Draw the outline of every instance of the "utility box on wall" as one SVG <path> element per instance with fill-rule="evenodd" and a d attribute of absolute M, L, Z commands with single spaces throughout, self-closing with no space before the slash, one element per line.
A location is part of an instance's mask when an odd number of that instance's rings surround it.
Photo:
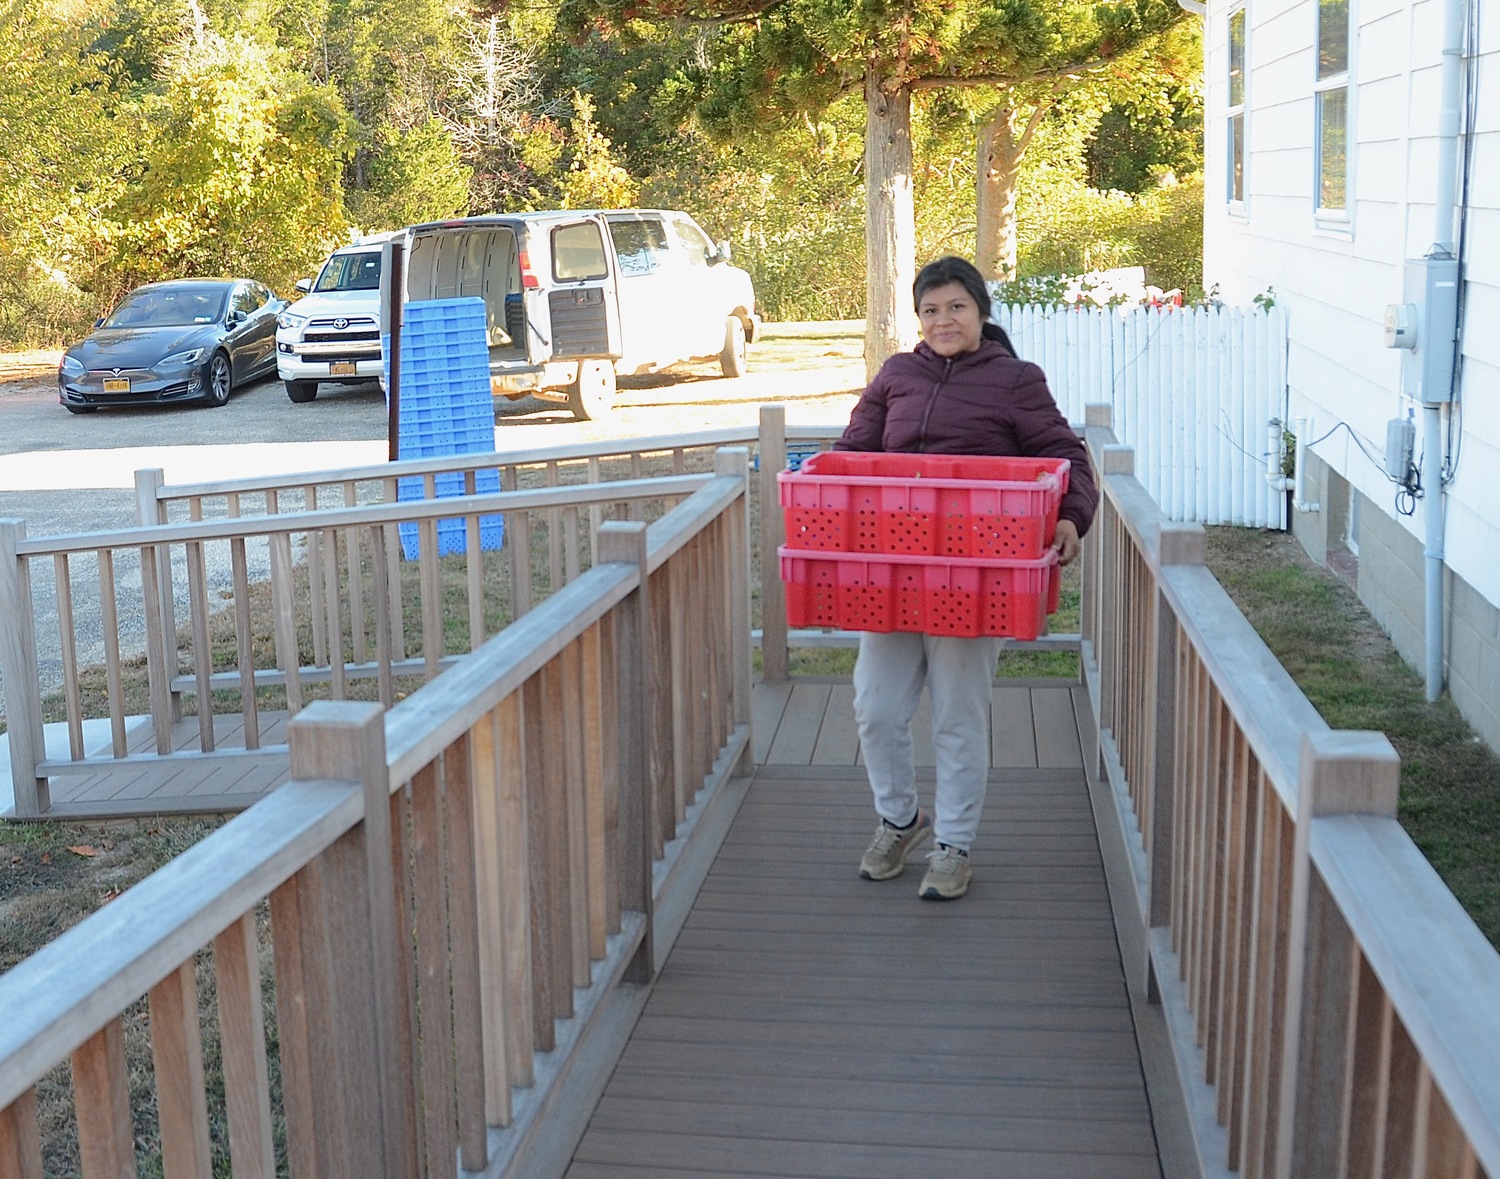
<path fill-rule="evenodd" d="M 1456 258 L 1424 257 L 1406 262 L 1405 293 L 1407 304 L 1413 308 L 1417 325 L 1414 344 L 1392 344 L 1408 348 L 1403 360 L 1403 384 L 1406 395 L 1425 405 L 1444 404 L 1452 399 L 1459 284 L 1459 263 Z"/>

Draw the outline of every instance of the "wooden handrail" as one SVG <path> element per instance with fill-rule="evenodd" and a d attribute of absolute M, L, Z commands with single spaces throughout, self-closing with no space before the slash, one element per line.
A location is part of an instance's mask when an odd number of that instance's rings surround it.
<path fill-rule="evenodd" d="M 747 461 L 743 450 L 719 455 L 714 477 L 654 524 L 603 524 L 601 562 L 384 716 L 375 704 L 318 702 L 290 722 L 293 780 L 0 979 L 0 1173 L 41 1173 L 34 1084 L 70 1054 L 85 1174 L 123 1170 L 134 1153 L 124 1075 L 122 1014 L 142 993 L 150 993 L 160 1126 L 169 1169 L 210 1165 L 203 1067 L 192 980 L 195 955 L 213 944 L 234 1169 L 270 1173 L 272 1112 L 260 1011 L 254 908 L 270 897 L 283 1118 L 294 1173 L 369 1178 L 451 1173 L 456 1155 L 466 1170 L 521 1177 L 550 1166 L 564 1138 L 545 1125 L 546 1111 L 579 1084 L 602 1084 L 597 1043 L 632 1022 L 603 1009 L 634 1010 L 654 972 L 659 940 L 676 934 L 651 919 L 661 890 L 696 892 L 693 875 L 652 869 L 673 837 L 672 858 L 685 853 L 748 747 L 748 614 L 728 586 L 747 582 Z M 682 791 L 685 771 L 692 822 L 661 803 Z M 669 633 L 654 630 L 656 615 L 685 620 Z"/>
<path fill-rule="evenodd" d="M 1394 818 L 1397 758 L 1383 735 L 1332 732 L 1205 567 L 1192 526 L 1172 525 L 1134 478 L 1131 453 L 1114 445 L 1107 414 L 1091 406 L 1087 437 L 1103 479 L 1100 517 L 1086 541 L 1083 667 L 1099 723 L 1097 814 L 1113 891 L 1135 898 L 1114 906 L 1130 985 L 1143 1002 L 1156 1002 L 1182 1087 L 1183 1124 L 1202 1174 L 1276 1177 L 1384 1173 L 1466 1176 L 1500 1171 L 1500 960 Z M 1410 1152 L 1381 1162 L 1380 1151 Z"/>

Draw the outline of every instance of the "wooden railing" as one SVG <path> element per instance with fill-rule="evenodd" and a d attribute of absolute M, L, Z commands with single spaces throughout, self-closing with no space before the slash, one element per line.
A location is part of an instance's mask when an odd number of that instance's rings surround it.
<path fill-rule="evenodd" d="M 211 1174 L 212 1124 L 225 1119 L 234 1175 L 272 1177 L 283 1149 L 293 1176 L 341 1177 L 559 1174 L 619 1048 L 697 884 L 696 842 L 734 811 L 733 786 L 747 759 L 750 705 L 747 459 L 744 450 L 720 452 L 713 476 L 659 521 L 603 523 L 594 566 L 387 713 L 376 703 L 317 701 L 290 722 L 291 781 L 0 979 L 0 1177 L 43 1175 L 37 1087 L 61 1061 L 71 1061 L 71 1100 L 84 1179 L 135 1173 L 137 1134 L 159 1141 L 166 1176 Z M 206 1088 L 198 968 L 215 1014 L 223 1084 Z M 132 1098 L 127 1038 L 148 1037 L 151 1080 Z M 268 898 L 271 965 L 263 974 L 258 905 Z M 130 1012 L 146 995 L 149 1025 Z"/>
<path fill-rule="evenodd" d="M 360 680 L 375 682 L 368 692 L 390 707 L 401 676 L 429 679 L 589 567 L 604 518 L 657 515 L 711 477 L 700 473 L 397 503 L 395 475 L 385 479 L 386 498 L 353 506 L 201 519 L 105 532 L 29 538 L 22 521 L 0 521 L 0 600 L 16 605 L 0 614 L 0 673 L 4 680 L 16 814 L 31 817 L 47 812 L 49 776 L 88 773 L 126 760 L 180 757 L 252 758 L 285 753 L 285 730 L 266 728 L 258 695 L 264 688 L 281 688 L 278 714 L 296 715 L 315 683 L 334 699 L 348 698 Z M 38 648 L 42 639 L 31 603 L 39 589 L 55 597 L 57 623 L 50 647 L 60 664 L 69 749 L 67 757 L 45 757 Z M 80 686 L 78 623 L 85 607 L 92 607 L 103 647 L 104 701 L 111 731 L 108 753 L 91 755 L 84 743 L 85 702 Z M 130 657 L 120 638 L 126 617 L 144 621 L 145 700 L 132 709 L 125 679 Z M 174 752 L 172 734 L 185 695 L 193 698 L 198 719 L 196 749 Z M 155 747 L 136 755 L 128 749 L 127 718 L 148 713 Z M 464 553 L 443 557 L 441 528 L 457 527 Z M 483 537 L 495 518 L 504 521 L 504 547 L 487 552 Z M 220 741 L 216 715 L 239 714 L 233 742 Z M 541 538 L 546 560 L 533 560 L 533 537 Z M 420 602 L 419 617 L 408 621 L 406 601 Z M 269 651 L 256 641 L 257 634 L 274 636 Z"/>
<path fill-rule="evenodd" d="M 1134 992 L 1153 1003 L 1170 1037 L 1199 1174 L 1310 1179 L 1326 1176 L 1500 1176 L 1500 959 L 1396 821 L 1399 759 L 1382 733 L 1331 732 L 1205 567 L 1202 528 L 1169 522 L 1134 476 L 1132 450 L 1115 445 L 1106 407 L 1090 407 L 1088 437 L 1105 498 L 1087 542 L 1083 610 L 1085 676 L 1098 726 L 1096 807 L 1127 971 Z"/>

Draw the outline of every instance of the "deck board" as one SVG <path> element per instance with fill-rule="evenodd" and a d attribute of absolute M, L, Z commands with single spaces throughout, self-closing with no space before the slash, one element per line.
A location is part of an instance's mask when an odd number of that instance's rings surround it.
<path fill-rule="evenodd" d="M 860 881 L 856 865 L 875 821 L 863 772 L 854 764 L 762 764 L 577 1150 L 566 1179 L 680 1179 L 736 1176 L 772 1179 L 869 1179 L 926 1174 L 1118 1179 L 1161 1175 L 1067 687 L 998 687 L 994 715 L 1023 715 L 1034 754 L 1015 767 L 1018 724 L 996 737 L 988 798 L 973 853 L 976 878 L 967 898 L 946 906 L 917 899 L 920 857 L 894 882 Z M 766 753 L 830 755 L 838 735 L 808 737 L 812 721 L 787 692 L 780 720 L 796 734 L 765 739 Z M 843 725 L 848 693 L 830 692 L 820 726 Z M 919 789 L 930 799 L 931 770 L 919 771 Z M 1058 693 L 1035 713 L 1032 702 L 1038 693 Z M 1041 734 L 1043 723 L 1062 723 L 1061 734 Z"/>

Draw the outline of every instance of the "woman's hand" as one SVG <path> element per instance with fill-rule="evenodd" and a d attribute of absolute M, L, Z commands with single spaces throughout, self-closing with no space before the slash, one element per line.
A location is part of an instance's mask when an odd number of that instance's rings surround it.
<path fill-rule="evenodd" d="M 1081 542 L 1076 524 L 1072 520 L 1058 519 L 1052 548 L 1059 553 L 1058 564 L 1064 566 L 1072 562 L 1080 552 Z"/>

